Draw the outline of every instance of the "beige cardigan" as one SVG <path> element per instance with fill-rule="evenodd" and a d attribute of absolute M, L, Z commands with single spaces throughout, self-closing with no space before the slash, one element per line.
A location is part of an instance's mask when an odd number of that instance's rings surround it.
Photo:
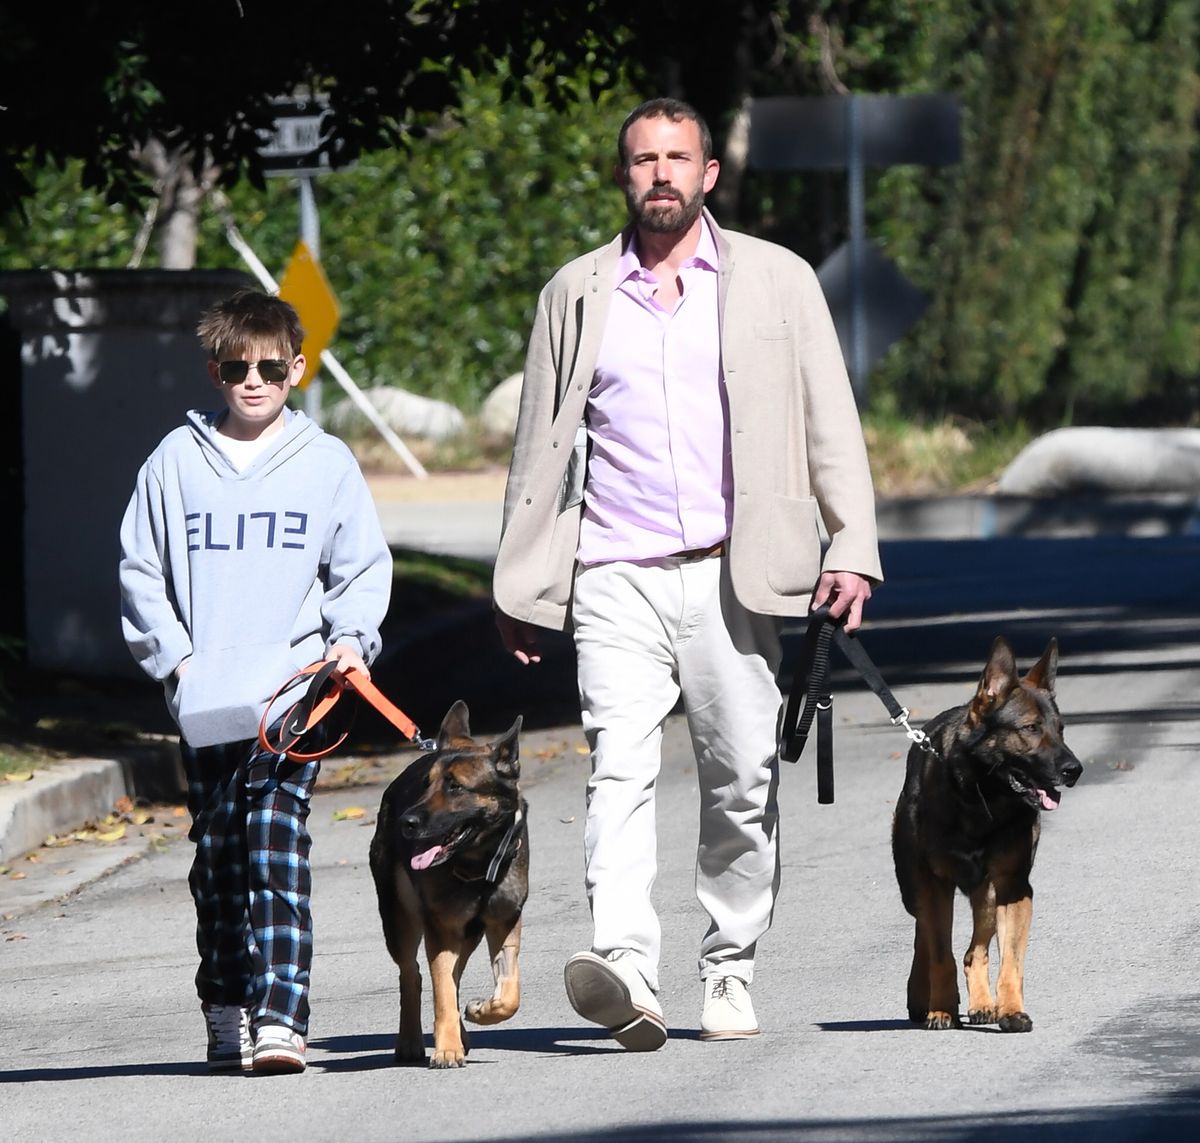
<path fill-rule="evenodd" d="M 785 616 L 805 615 L 821 568 L 818 510 L 831 540 L 823 566 L 881 580 L 871 478 L 857 411 L 829 311 L 813 269 L 805 261 L 778 245 L 719 228 L 705 211 L 718 245 L 722 362 L 729 407 L 734 502 L 728 557 L 736 597 L 752 612 Z M 613 290 L 616 265 L 630 232 L 564 266 L 542 290 L 528 349 L 494 580 L 495 606 L 514 618 L 552 629 L 568 629 L 587 455 L 583 418 Z"/>

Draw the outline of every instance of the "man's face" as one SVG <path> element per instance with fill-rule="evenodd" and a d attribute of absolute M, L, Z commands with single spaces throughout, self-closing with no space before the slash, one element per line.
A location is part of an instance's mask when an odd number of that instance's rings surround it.
<path fill-rule="evenodd" d="M 209 360 L 208 369 L 215 388 L 221 392 L 230 411 L 222 428 L 228 435 L 243 439 L 254 439 L 266 431 L 272 431 L 282 423 L 280 419 L 291 388 L 298 384 L 304 373 L 306 359 L 301 355 L 294 358 L 287 349 L 268 343 L 255 343 L 237 350 L 222 350 L 218 360 Z M 221 380 L 222 363 L 245 362 L 251 363 L 242 380 L 231 383 Z M 273 382 L 263 378 L 259 363 L 281 361 L 286 365 L 283 379 Z M 268 373 L 273 373 L 273 365 L 262 365 Z"/>
<path fill-rule="evenodd" d="M 631 125 L 626 136 L 625 165 L 616 171 L 617 181 L 624 189 L 631 218 L 640 229 L 655 233 L 681 233 L 687 231 L 699 216 L 706 194 L 715 184 L 720 165 L 714 159 L 704 162 L 698 124 L 691 120 L 673 121 L 665 117 L 639 119 Z"/>

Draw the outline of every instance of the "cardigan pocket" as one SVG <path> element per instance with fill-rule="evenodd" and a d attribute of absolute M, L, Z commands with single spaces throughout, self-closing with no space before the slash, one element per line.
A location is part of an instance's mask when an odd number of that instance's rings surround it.
<path fill-rule="evenodd" d="M 792 327 L 786 322 L 755 323 L 753 330 L 755 339 L 778 341 L 791 339 L 792 333 Z"/>
<path fill-rule="evenodd" d="M 780 596 L 797 596 L 813 591 L 820 573 L 820 539 L 817 522 L 817 505 L 814 497 L 797 498 L 774 496 L 769 510 L 766 561 L 766 575 L 769 586 Z"/>

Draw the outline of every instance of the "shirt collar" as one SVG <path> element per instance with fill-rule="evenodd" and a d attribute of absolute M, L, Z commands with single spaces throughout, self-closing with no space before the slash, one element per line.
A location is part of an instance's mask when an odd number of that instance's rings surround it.
<path fill-rule="evenodd" d="M 717 246 L 708 219 L 701 215 L 702 226 L 696 252 L 681 264 L 681 269 L 695 266 L 704 269 L 715 272 L 719 269 L 719 255 Z M 631 278 L 640 278 L 643 271 L 637 244 L 637 232 L 634 228 L 617 265 L 616 274 L 616 285 L 619 286 Z"/>

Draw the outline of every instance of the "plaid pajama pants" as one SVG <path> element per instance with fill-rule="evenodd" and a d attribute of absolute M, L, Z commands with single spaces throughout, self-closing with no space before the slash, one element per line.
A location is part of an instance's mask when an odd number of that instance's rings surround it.
<path fill-rule="evenodd" d="M 319 759 L 300 763 L 262 750 L 254 739 L 200 748 L 181 743 L 188 788 L 188 806 L 193 822 L 189 837 L 197 847 L 188 881 L 197 911 L 197 946 L 201 958 L 195 985 L 202 1001 L 249 1007 L 253 1025 L 283 1024 L 305 1036 L 309 1017 L 308 991 L 312 956 L 310 837 L 306 827 L 312 790 L 320 767 Z"/>

